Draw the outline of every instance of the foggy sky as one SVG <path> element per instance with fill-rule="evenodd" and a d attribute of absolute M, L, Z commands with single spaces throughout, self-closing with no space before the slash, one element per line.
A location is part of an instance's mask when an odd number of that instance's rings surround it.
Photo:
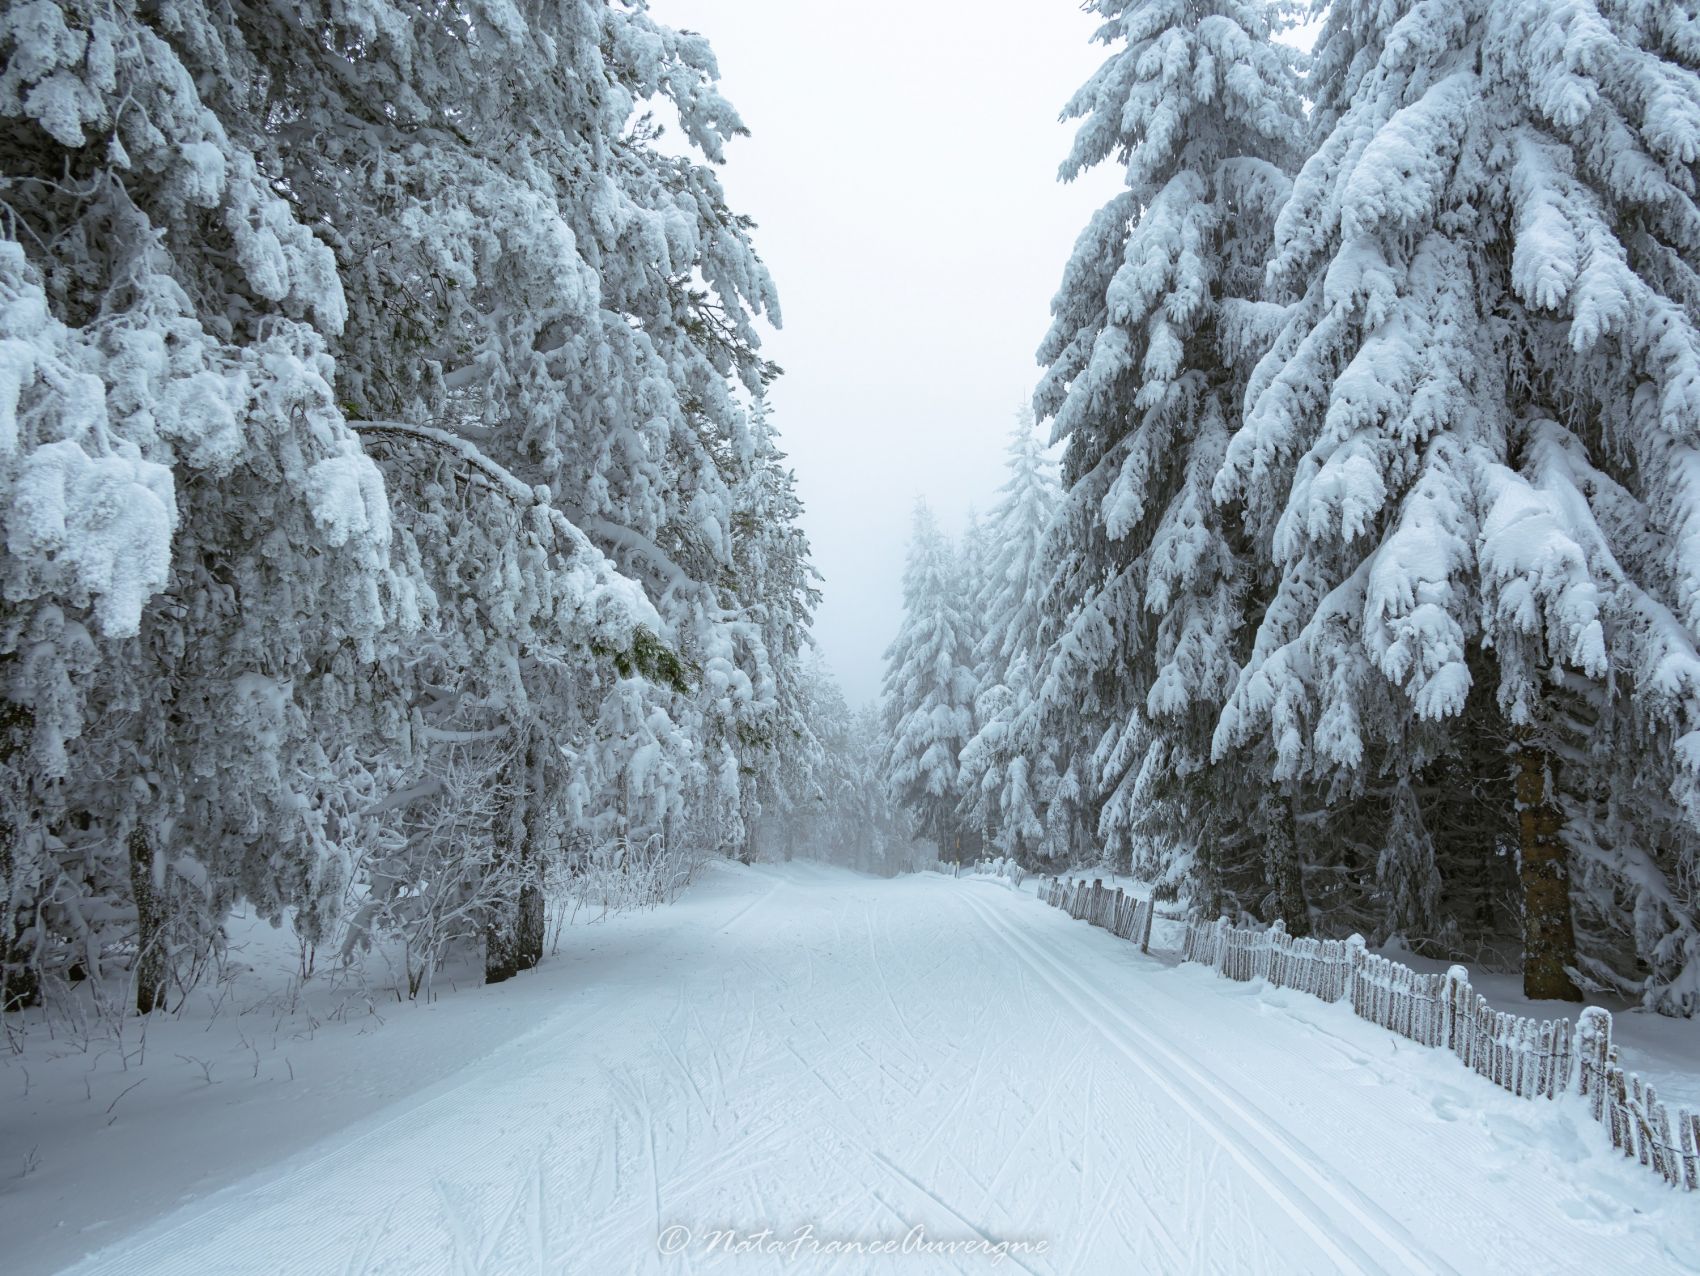
<path fill-rule="evenodd" d="M 896 631 L 903 550 L 915 497 L 925 494 L 946 530 L 957 532 L 971 503 L 985 511 L 995 500 L 1007 435 L 1039 376 L 1034 357 L 1067 256 L 1091 212 L 1113 193 L 1120 175 L 1101 170 L 1067 187 L 1055 179 L 1073 132 L 1056 121 L 1061 107 L 1107 53 L 1088 39 L 1096 24 L 1070 0 L 985 0 L 971 7 L 879 0 L 835 4 L 799 0 L 651 0 L 660 21 L 706 33 L 718 54 L 724 91 L 753 133 L 732 143 L 723 175 L 732 207 L 758 220 L 755 243 L 774 274 L 783 310 L 784 330 L 765 333 L 766 353 L 786 369 L 773 393 L 774 418 L 796 471 L 824 596 L 814 632 L 852 704 L 878 696 L 882 652 Z"/>

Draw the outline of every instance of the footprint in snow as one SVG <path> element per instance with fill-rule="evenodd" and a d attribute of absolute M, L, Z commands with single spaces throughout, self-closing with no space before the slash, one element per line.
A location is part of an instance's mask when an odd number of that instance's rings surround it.
<path fill-rule="evenodd" d="M 1444 1089 L 1437 1093 L 1430 1103 L 1435 1115 L 1440 1121 L 1453 1122 L 1469 1112 L 1468 1102 L 1456 1090 Z"/>

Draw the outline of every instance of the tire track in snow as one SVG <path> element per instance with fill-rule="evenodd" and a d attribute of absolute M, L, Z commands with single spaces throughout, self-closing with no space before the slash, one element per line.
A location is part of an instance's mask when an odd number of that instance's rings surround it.
<path fill-rule="evenodd" d="M 1386 1267 L 1357 1242 L 1342 1220 L 1354 1222 L 1405 1270 L 1416 1273 L 1449 1272 L 1455 1270 L 1424 1249 L 1402 1225 L 1370 1202 L 1357 1200 L 1316 1168 L 1306 1147 L 1272 1127 L 1226 1085 L 1186 1057 L 1178 1054 L 1045 948 L 1018 931 L 983 902 L 966 893 L 961 899 L 1060 995 L 1073 1006 L 1219 1144 L 1336 1263 L 1345 1269 L 1377 1273 Z M 1234 1117 L 1242 1137 L 1235 1138 L 1212 1109 Z M 1152 1058 L 1168 1063 L 1171 1073 L 1153 1065 Z"/>

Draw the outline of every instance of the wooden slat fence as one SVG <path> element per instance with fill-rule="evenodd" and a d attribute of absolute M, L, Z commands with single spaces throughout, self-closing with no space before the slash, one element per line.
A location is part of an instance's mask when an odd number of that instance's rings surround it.
<path fill-rule="evenodd" d="M 1584 1010 L 1578 1023 L 1565 1019 L 1538 1020 L 1497 1011 L 1470 986 L 1467 969 L 1456 965 L 1444 974 L 1425 974 L 1367 951 L 1360 936 L 1344 940 L 1293 939 L 1279 920 L 1267 930 L 1232 927 L 1226 920 L 1188 923 L 1180 959 L 1212 966 L 1220 976 L 1243 982 L 1261 978 L 1276 986 L 1296 989 L 1329 1001 L 1349 1001 L 1355 1014 L 1421 1044 L 1448 1049 L 1479 1075 L 1520 1098 L 1556 1098 L 1574 1088 L 1591 1099 L 1594 1118 L 1608 1128 L 1614 1146 L 1681 1189 L 1700 1190 L 1700 1115 L 1660 1102 L 1653 1086 L 1619 1066 L 1609 1011 L 1595 1007 Z"/>
<path fill-rule="evenodd" d="M 1013 886 L 1019 887 L 1027 874 L 1014 860 L 1005 858 L 978 860 L 969 871 L 976 875 L 995 876 L 1008 879 Z"/>
<path fill-rule="evenodd" d="M 1661 1176 L 1670 1184 L 1692 1191 L 1700 1190 L 1700 1116 L 1683 1108 L 1673 1110 L 1658 1098 L 1654 1086 L 1620 1067 L 1616 1045 L 1611 1044 L 1612 1022 L 1609 1012 L 1594 1006 L 1583 1011 L 1578 1027 L 1576 1051 L 1579 1061 L 1579 1091 L 1589 1099 L 1593 1119 L 1608 1127 L 1613 1146 Z"/>
<path fill-rule="evenodd" d="M 1105 889 L 1100 878 L 1088 884 L 1084 879 L 1068 881 L 1053 877 L 1049 879 L 1041 897 L 1053 906 L 1064 909 L 1070 916 L 1104 928 L 1121 937 L 1137 944 L 1142 952 L 1148 952 L 1154 912 L 1152 900 L 1139 898 L 1118 888 Z"/>
<path fill-rule="evenodd" d="M 1653 1085 L 1622 1068 L 1612 1038 L 1612 1016 L 1604 1008 L 1587 1007 L 1574 1025 L 1569 1019 L 1538 1020 L 1497 1011 L 1470 985 L 1466 968 L 1454 965 L 1444 974 L 1424 974 L 1368 951 L 1360 935 L 1345 940 L 1293 938 L 1280 920 L 1267 929 L 1235 928 L 1223 917 L 1215 922 L 1188 922 L 1179 955 L 1182 961 L 1212 966 L 1220 976 L 1242 982 L 1259 979 L 1330 1001 L 1349 1001 L 1354 1014 L 1420 1044 L 1449 1050 L 1467 1067 L 1516 1097 L 1553 1099 L 1574 1089 L 1589 1101 L 1594 1120 L 1607 1127 L 1613 1146 L 1678 1188 L 1700 1192 L 1700 1114 L 1662 1102 Z M 1038 895 L 1044 902 L 1149 949 L 1154 904 L 1096 880 L 1050 877 Z"/>

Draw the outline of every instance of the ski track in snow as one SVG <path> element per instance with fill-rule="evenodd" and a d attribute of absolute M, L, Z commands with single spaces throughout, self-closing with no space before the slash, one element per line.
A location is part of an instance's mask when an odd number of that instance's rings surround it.
<path fill-rule="evenodd" d="M 1642 1170 L 1566 1142 L 1563 1107 L 1515 1100 L 1455 1067 L 1332 1008 L 1216 981 L 1198 968 L 1175 968 L 993 883 L 922 876 L 888 882 L 799 865 L 714 873 L 669 913 L 636 967 L 602 989 L 594 956 L 576 967 L 601 998 L 589 1012 L 558 1015 L 441 1084 L 304 1154 L 165 1218 L 75 1267 L 80 1276 L 341 1272 L 347 1275 L 718 1271 L 1347 1272 L 1691 1269 L 1700 1258 L 1700 1232 Z M 700 1247 L 712 1229 L 772 1230 L 782 1240 L 806 1222 L 823 1238 L 895 1239 L 919 1223 L 933 1239 L 1046 1240 L 1047 1252 L 986 1256 L 725 1255 Z M 677 1223 L 699 1237 L 683 1254 L 662 1256 L 656 1236 Z"/>
<path fill-rule="evenodd" d="M 1359 1235 L 1375 1243 L 1387 1265 L 1415 1272 L 1453 1270 L 1422 1250 L 1419 1244 L 1397 1222 L 1349 1189 L 1318 1175 L 1310 1150 L 1270 1129 L 1238 1097 L 1203 1068 L 1177 1055 L 1104 995 L 1057 960 L 1054 953 L 1017 935 L 978 901 L 971 901 L 977 912 L 1069 1002 L 1137 1066 L 1253 1177 L 1275 1202 L 1342 1268 L 1372 1270 L 1379 1266 L 1356 1240 Z"/>

